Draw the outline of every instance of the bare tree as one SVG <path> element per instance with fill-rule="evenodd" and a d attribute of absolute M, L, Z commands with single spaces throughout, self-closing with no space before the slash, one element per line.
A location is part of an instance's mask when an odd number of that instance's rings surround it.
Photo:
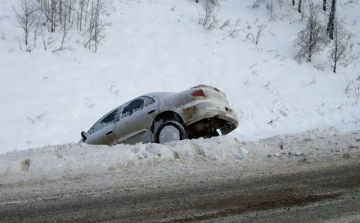
<path fill-rule="evenodd" d="M 302 0 L 299 0 L 298 5 L 298 12 L 301 13 L 302 13 Z"/>
<path fill-rule="evenodd" d="M 323 0 L 323 11 L 325 12 L 327 9 L 327 0 Z"/>
<path fill-rule="evenodd" d="M 296 2 L 295 4 L 295 0 L 292 0 L 292 5 L 295 6 Z"/>
<path fill-rule="evenodd" d="M 322 51 L 323 47 L 326 43 L 326 39 L 325 39 L 323 34 L 324 32 L 324 28 L 321 24 L 318 18 L 318 10 L 314 6 L 310 0 L 309 5 L 309 16 L 307 20 L 307 24 L 305 29 L 298 33 L 298 37 L 295 41 L 295 44 L 301 47 L 296 58 L 300 61 L 305 57 L 310 63 L 313 55 L 318 53 Z"/>
<path fill-rule="evenodd" d="M 78 28 L 81 32 L 82 28 L 82 24 L 85 8 L 86 4 L 90 1 L 86 0 L 79 0 L 79 6 L 78 15 L 79 13 L 78 20 Z"/>
<path fill-rule="evenodd" d="M 54 51 L 62 50 L 66 48 L 64 45 L 68 38 L 67 35 L 73 24 L 76 23 L 77 30 L 80 31 L 86 29 L 86 36 L 89 38 L 85 41 L 84 46 L 97 51 L 101 43 L 105 36 L 105 29 L 112 24 L 105 21 L 105 17 L 109 15 L 110 7 L 109 7 L 113 2 L 109 0 L 19 0 L 21 4 L 21 10 L 13 8 L 17 17 L 17 21 L 20 27 L 24 30 L 25 35 L 25 44 L 29 45 L 29 35 L 34 35 L 34 47 L 37 41 L 40 32 L 44 47 L 45 51 L 47 46 L 51 44 L 49 40 L 45 43 L 45 35 L 44 30 L 40 27 L 42 24 L 47 26 L 48 32 L 62 32 L 61 44 L 60 48 Z M 217 0 L 207 0 L 213 5 L 218 4 Z M 209 28 L 214 27 L 214 23 L 218 20 L 214 20 L 209 24 Z M 4 17 L 0 16 L 0 20 Z"/>
<path fill-rule="evenodd" d="M 71 17 L 73 9 L 73 0 L 68 0 L 67 7 L 68 5 L 68 22 L 71 23 Z"/>
<path fill-rule="evenodd" d="M 231 20 L 230 19 L 226 20 L 223 24 L 223 25 L 220 26 L 220 29 L 224 29 L 226 27 L 230 27 L 231 25 Z"/>
<path fill-rule="evenodd" d="M 37 20 L 37 24 L 36 22 L 35 28 L 33 32 L 34 32 L 34 47 L 36 47 L 37 39 L 37 38 L 39 31 L 40 24 L 42 20 L 42 18 L 41 14 L 39 14 Z"/>
<path fill-rule="evenodd" d="M 263 4 L 265 0 L 256 0 L 253 2 L 252 9 L 256 9 L 260 7 L 260 5 L 262 5 Z"/>
<path fill-rule="evenodd" d="M 345 67 L 351 63 L 355 60 L 359 58 L 359 53 L 353 52 L 354 43 L 352 41 L 352 34 L 349 33 L 345 31 L 342 21 L 335 18 L 334 25 L 334 32 L 333 36 L 334 38 L 332 42 L 331 47 L 329 58 L 333 63 L 333 71 L 335 74 L 339 65 L 345 66 Z"/>
<path fill-rule="evenodd" d="M 275 13 L 274 0 L 268 0 L 266 7 L 269 15 L 269 20 L 271 21 L 275 21 L 277 16 Z"/>
<path fill-rule="evenodd" d="M 19 13 L 14 7 L 13 9 L 16 15 L 16 19 L 20 28 L 22 28 L 24 32 L 25 44 L 26 45 L 28 45 L 28 41 L 29 35 L 34 28 L 36 27 L 37 21 L 37 12 L 39 8 L 38 8 L 36 3 L 31 0 L 20 0 L 20 3 L 21 7 Z"/>
<path fill-rule="evenodd" d="M 43 29 L 41 29 L 40 34 L 41 38 L 42 38 L 43 45 L 45 52 L 47 50 L 45 38 L 45 35 Z"/>
<path fill-rule="evenodd" d="M 89 48 L 90 50 L 93 42 L 94 43 L 95 51 L 96 53 L 98 49 L 100 44 L 104 37 L 105 37 L 104 32 L 106 28 L 112 24 L 103 21 L 103 16 L 107 14 L 108 7 L 109 5 L 109 1 L 105 0 L 91 0 L 90 18 L 88 31 L 89 37 L 88 41 L 84 44 L 84 46 Z"/>
<path fill-rule="evenodd" d="M 260 25 L 256 28 L 258 28 L 255 38 L 255 44 L 258 45 L 260 41 L 260 39 L 263 35 L 264 37 L 263 30 L 266 26 L 264 25 Z"/>
<path fill-rule="evenodd" d="M 61 51 L 65 49 L 64 46 L 65 40 L 66 40 L 69 29 L 67 25 L 67 16 L 69 9 L 67 8 L 68 2 L 70 0 L 61 0 L 62 3 L 64 3 L 64 7 L 65 6 L 62 11 L 63 11 L 61 15 L 60 14 L 59 19 L 60 21 L 62 16 L 63 18 L 63 29 L 62 27 L 63 33 L 61 41 L 61 45 L 60 48 L 57 49 L 52 51 L 52 52 Z"/>
<path fill-rule="evenodd" d="M 57 4 L 58 0 L 51 0 L 50 15 L 51 20 L 50 18 L 51 26 L 51 32 L 55 32 L 56 28 L 57 11 Z"/>
<path fill-rule="evenodd" d="M 266 25 L 262 24 L 257 26 L 257 31 L 255 36 L 252 32 L 247 33 L 246 39 L 248 39 L 252 41 L 255 45 L 258 45 L 260 42 L 261 37 L 262 37 L 266 34 L 263 34 L 263 31 L 265 27 L 266 29 Z"/>
<path fill-rule="evenodd" d="M 327 27 L 327 31 L 329 35 L 329 38 L 332 39 L 334 38 L 334 22 L 336 15 L 336 0 L 332 0 L 331 10 L 330 12 L 329 19 Z"/>
<path fill-rule="evenodd" d="M 59 16 L 58 14 L 60 24 L 62 24 L 62 20 L 63 10 L 63 0 L 59 0 L 59 11 L 58 9 L 59 14 Z M 66 22 L 66 17 L 65 20 Z"/>
<path fill-rule="evenodd" d="M 216 19 L 216 15 L 214 12 L 215 5 L 212 2 L 212 0 L 206 0 L 203 7 L 205 12 L 205 14 L 202 19 L 201 17 L 203 27 L 209 30 L 211 30 L 215 28 L 218 22 L 217 17 Z"/>
<path fill-rule="evenodd" d="M 86 0 L 85 12 L 85 16 L 84 21 L 85 22 L 84 26 L 87 27 L 87 23 L 89 19 L 87 18 L 89 18 L 89 14 L 90 10 L 89 11 L 90 0 Z"/>
<path fill-rule="evenodd" d="M 234 37 L 237 36 L 237 33 L 242 30 L 238 28 L 239 25 L 241 20 L 239 19 L 237 19 L 235 24 L 233 25 L 234 26 L 230 25 L 231 31 L 230 29 L 229 35 L 230 37 Z"/>
<path fill-rule="evenodd" d="M 56 28 L 56 21 L 59 16 L 59 22 L 62 23 L 62 19 L 61 14 L 62 14 L 63 2 L 65 0 L 41 0 L 41 8 L 46 17 L 46 23 L 49 32 L 55 32 Z M 57 6 L 58 4 L 59 2 L 59 6 Z"/>

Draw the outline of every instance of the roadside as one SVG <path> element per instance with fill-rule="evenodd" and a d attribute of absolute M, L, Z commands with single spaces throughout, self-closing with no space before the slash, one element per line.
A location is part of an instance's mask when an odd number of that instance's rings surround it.
<path fill-rule="evenodd" d="M 61 175 L 51 177 L 44 171 L 34 177 L 26 176 L 32 167 L 26 172 L 13 172 L 13 177 L 3 174 L 0 181 L 0 222 L 18 221 L 21 217 L 25 222 L 46 221 L 68 221 L 75 218 L 78 222 L 117 221 L 134 221 L 147 222 L 159 220 L 181 222 L 195 221 L 234 222 L 241 220 L 245 222 L 269 222 L 265 219 L 288 219 L 279 217 L 287 211 L 287 216 L 295 222 L 302 217 L 308 222 L 355 222 L 359 220 L 360 200 L 360 133 L 356 132 L 343 134 L 335 130 L 324 132 L 316 131 L 295 135 L 281 136 L 254 142 L 231 141 L 227 137 L 193 142 L 183 142 L 166 146 L 170 150 L 159 149 L 161 156 L 169 150 L 178 152 L 178 158 L 152 159 L 148 156 L 130 165 L 126 162 L 105 173 L 99 172 L 92 174 L 87 170 L 83 160 L 76 156 L 77 165 L 69 166 Z M 0 155 L 0 160 L 10 159 L 16 163 L 16 157 L 13 153 Z M 65 151 L 50 149 L 51 153 L 58 153 L 67 158 Z M 142 145 L 128 147 L 121 146 L 122 151 L 133 150 Z M 188 151 L 194 151 L 199 156 L 184 156 Z M 213 147 L 219 140 L 223 140 L 221 149 Z M 325 221 L 310 216 L 330 216 Z M 76 175 L 66 174 L 71 166 Z M 177 150 L 178 146 L 185 148 L 183 153 Z M 114 166 L 110 163 L 103 163 L 104 167 Z M 41 149 L 32 151 L 36 154 L 44 151 Z M 235 158 L 235 147 L 240 155 Z M 102 169 L 101 165 L 92 167 Z M 80 173 L 80 166 L 85 169 Z M 105 147 L 102 149 L 117 150 Z M 95 157 L 100 154 L 91 154 Z"/>

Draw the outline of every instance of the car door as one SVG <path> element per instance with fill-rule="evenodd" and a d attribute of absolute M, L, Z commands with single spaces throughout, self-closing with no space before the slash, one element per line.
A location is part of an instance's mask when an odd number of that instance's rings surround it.
<path fill-rule="evenodd" d="M 90 129 L 88 133 L 88 137 L 86 141 L 86 143 L 90 144 L 101 145 L 113 145 L 117 143 L 117 140 L 115 132 L 115 126 L 118 119 L 119 108 L 116 108 L 107 114 L 102 118 Z"/>
<path fill-rule="evenodd" d="M 153 120 L 155 116 L 158 112 L 158 108 L 157 104 L 155 100 L 149 97 L 143 96 L 145 97 L 140 97 L 122 106 L 122 109 L 120 113 L 121 118 L 120 119 L 116 126 L 116 134 L 118 139 L 118 143 L 135 144 L 139 142 L 144 142 L 142 143 L 150 142 L 152 138 L 150 130 L 151 125 Z"/>

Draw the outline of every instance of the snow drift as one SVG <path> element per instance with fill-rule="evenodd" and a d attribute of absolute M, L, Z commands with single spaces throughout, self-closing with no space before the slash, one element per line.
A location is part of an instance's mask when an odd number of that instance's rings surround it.
<path fill-rule="evenodd" d="M 230 164 L 235 165 L 247 161 L 261 165 L 261 161 L 265 159 L 288 159 L 316 159 L 333 154 L 346 154 L 356 151 L 360 151 L 360 132 L 356 132 L 344 134 L 335 129 L 329 129 L 324 131 L 316 130 L 300 134 L 279 136 L 257 141 L 241 141 L 231 136 L 217 137 L 209 139 L 187 140 L 160 145 L 156 144 L 118 145 L 112 147 L 104 146 L 95 146 L 83 144 L 69 144 L 53 146 L 8 153 L 0 155 L 0 184 L 8 183 L 40 181 L 45 180 L 77 179 L 89 176 L 116 174 L 120 176 L 125 172 L 129 171 L 137 175 L 146 170 L 154 172 L 160 169 L 164 171 L 170 171 L 187 168 L 191 171 L 196 171 L 196 167 L 211 163 L 218 165 Z"/>
<path fill-rule="evenodd" d="M 81 175 L 83 176 L 89 174 L 93 175 L 104 174 L 116 171 L 120 171 L 134 167 L 141 168 L 145 168 L 155 166 L 166 163 L 173 163 L 178 165 L 182 165 L 190 164 L 194 162 L 223 162 L 240 160 L 246 156 L 249 151 L 242 147 L 241 142 L 234 138 L 230 137 L 223 137 L 206 140 L 188 140 L 164 145 L 154 144 L 118 145 L 112 147 L 104 146 L 97 146 L 82 144 L 68 144 L 27 150 L 0 155 L 0 171 L 1 181 L 5 180 L 22 179 L 38 179 L 43 178 L 52 179 L 56 179 L 64 177 L 75 177 Z"/>

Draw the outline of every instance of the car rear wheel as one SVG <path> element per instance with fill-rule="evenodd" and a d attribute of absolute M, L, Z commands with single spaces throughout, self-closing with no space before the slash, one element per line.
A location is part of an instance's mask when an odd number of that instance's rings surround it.
<path fill-rule="evenodd" d="M 164 143 L 176 141 L 183 140 L 188 138 L 187 132 L 183 125 L 180 123 L 176 121 L 170 120 L 172 121 L 167 121 L 160 125 L 156 133 L 155 138 L 155 142 L 158 143 Z"/>

